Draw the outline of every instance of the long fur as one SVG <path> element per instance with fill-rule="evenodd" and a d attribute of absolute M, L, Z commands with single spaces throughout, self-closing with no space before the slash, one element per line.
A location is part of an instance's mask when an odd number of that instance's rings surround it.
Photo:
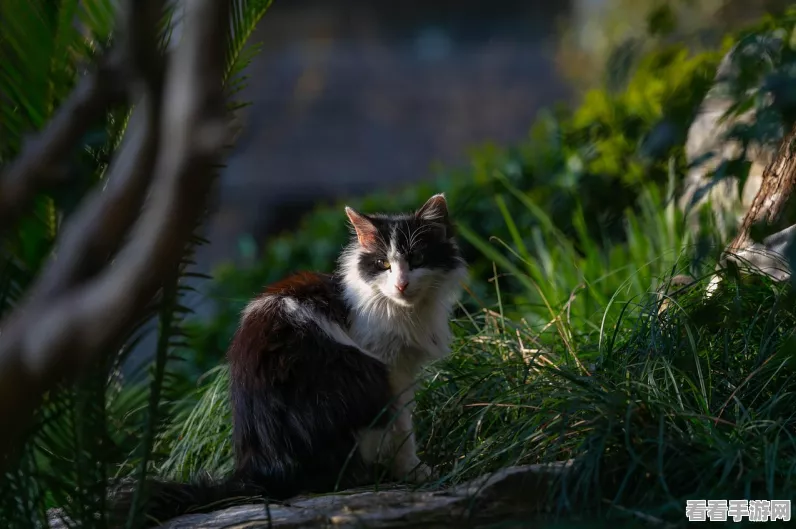
<path fill-rule="evenodd" d="M 382 434 L 411 436 L 408 447 L 393 448 L 400 456 L 393 469 L 395 475 L 417 465 L 410 414 L 397 406 L 412 399 L 399 396 L 424 363 L 447 355 L 451 338 L 448 319 L 467 270 L 455 242 L 444 196 L 436 195 L 415 213 L 394 215 L 364 215 L 346 208 L 353 229 L 352 239 L 341 255 L 337 272 L 331 275 L 301 272 L 272 285 L 246 307 L 227 353 L 230 369 L 235 473 L 222 482 L 203 480 L 188 484 L 152 481 L 147 513 L 150 523 L 167 520 L 183 513 L 216 509 L 232 500 L 251 501 L 254 496 L 282 500 L 303 492 L 321 492 L 370 482 L 376 458 L 373 439 Z M 118 492 L 115 503 L 120 509 L 129 508 L 131 489 Z M 391 415 L 399 416 L 398 426 L 390 426 Z"/>

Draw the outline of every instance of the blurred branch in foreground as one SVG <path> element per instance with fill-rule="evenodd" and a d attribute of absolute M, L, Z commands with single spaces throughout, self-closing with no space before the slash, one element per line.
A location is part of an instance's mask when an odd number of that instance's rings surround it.
<path fill-rule="evenodd" d="M 112 103 L 115 87 L 125 87 L 134 109 L 124 140 L 108 169 L 105 184 L 87 197 L 65 226 L 55 252 L 28 295 L 0 325 L 0 430 L 4 431 L 0 445 L 3 465 L 25 429 L 43 394 L 61 380 L 78 378 L 83 368 L 105 348 L 119 341 L 157 294 L 165 277 L 175 274 L 184 249 L 207 203 L 216 162 L 227 139 L 228 131 L 222 83 L 225 65 L 225 41 L 229 15 L 228 1 L 194 0 L 184 3 L 183 33 L 180 43 L 164 63 L 156 43 L 157 27 L 164 10 L 163 0 L 129 1 L 122 4 L 119 36 L 108 61 L 78 87 L 40 137 L 9 166 L 0 179 L 1 228 L 6 230 L 36 193 L 43 190 L 58 175 L 58 165 L 79 140 L 81 132 Z M 7 202 L 14 201 L 14 208 L 6 209 Z"/>

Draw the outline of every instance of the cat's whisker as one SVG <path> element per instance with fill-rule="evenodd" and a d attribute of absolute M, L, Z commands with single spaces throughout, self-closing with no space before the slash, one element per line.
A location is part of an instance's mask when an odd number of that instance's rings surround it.
<path fill-rule="evenodd" d="M 413 249 L 416 242 L 420 236 L 424 234 L 424 232 L 431 230 L 431 225 L 423 225 L 418 228 L 414 230 L 409 238 L 409 247 L 410 251 Z"/>

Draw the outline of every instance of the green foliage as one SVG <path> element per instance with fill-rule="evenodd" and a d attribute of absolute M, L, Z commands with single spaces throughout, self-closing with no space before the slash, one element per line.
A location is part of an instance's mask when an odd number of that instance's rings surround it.
<path fill-rule="evenodd" d="M 78 58 L 91 58 L 96 48 L 103 45 L 111 30 L 112 20 L 107 14 L 113 11 L 109 0 L 96 0 L 92 2 L 80 2 L 76 0 L 64 0 L 53 2 L 18 0 L 4 0 L 0 5 L 0 52 L 3 58 L 0 75 L 4 95 L 0 100 L 0 161 L 7 161 L 19 151 L 24 133 L 40 129 L 58 106 L 70 93 L 81 65 Z M 84 38 L 75 20 L 89 28 L 89 38 Z"/>
<path fill-rule="evenodd" d="M 755 119 L 750 122 L 742 121 L 731 128 L 727 137 L 738 141 L 745 149 L 753 144 L 776 145 L 796 120 L 796 102 L 791 89 L 796 79 L 796 42 L 793 37 L 796 33 L 796 6 L 787 10 L 785 14 L 777 18 L 767 17 L 758 24 L 740 34 L 736 40 L 734 53 L 726 66 L 727 72 L 723 75 L 721 87 L 716 90 L 718 94 L 732 101 L 732 105 L 724 119 L 754 111 Z M 719 178 L 729 175 L 739 176 L 739 190 L 743 185 L 749 168 L 740 167 L 746 160 L 740 158 L 728 161 L 717 169 L 715 177 Z"/>
<path fill-rule="evenodd" d="M 200 473 L 206 472 L 219 476 L 228 475 L 234 468 L 231 440 L 231 412 L 228 392 L 229 372 L 225 363 L 210 370 L 201 380 L 195 392 L 197 403 L 194 407 L 184 408 L 180 414 L 175 417 L 170 427 L 163 435 L 161 441 L 169 455 L 158 470 L 158 474 L 179 481 L 187 481 Z"/>
<path fill-rule="evenodd" d="M 103 482 L 113 471 L 105 462 L 118 453 L 116 448 L 127 440 L 125 428 L 110 431 L 105 406 L 119 393 L 116 358 L 108 355 L 89 368 L 88 377 L 78 391 L 63 386 L 46 396 L 16 465 L 7 470 L 0 485 L 0 518 L 12 526 L 46 527 L 46 507 L 69 504 L 70 496 L 81 496 L 81 501 L 72 504 L 71 517 L 89 519 L 104 505 Z M 0 160 L 6 163 L 18 154 L 27 135 L 42 128 L 75 85 L 82 60 L 89 60 L 111 29 L 102 13 L 110 7 L 108 2 L 81 3 L 67 0 L 56 2 L 6 0 L 0 4 L 0 118 Z M 58 208 L 58 204 L 67 204 L 70 197 L 38 196 L 32 212 L 22 219 L 17 229 L 2 241 L 0 247 L 0 265 L 2 288 L 0 292 L 0 315 L 6 316 L 26 292 L 51 250 L 59 229 L 61 215 L 69 212 L 68 207 Z M 97 125 L 83 141 L 84 148 L 72 156 L 66 168 L 84 190 L 98 182 L 103 170 L 102 156 L 111 140 L 121 130 L 110 120 Z M 80 35 L 74 24 L 75 18 L 87 27 L 87 35 Z"/>
<path fill-rule="evenodd" d="M 572 222 L 578 232 L 574 238 L 568 238 L 541 208 L 520 191 L 504 181 L 511 200 L 516 200 L 537 218 L 539 225 L 532 228 L 530 237 L 535 248 L 532 255 L 516 229 L 511 229 L 512 239 L 505 241 L 495 237 L 490 238 L 493 244 L 481 237 L 468 225 L 461 225 L 462 236 L 501 269 L 505 274 L 494 278 L 497 300 L 505 314 L 526 320 L 533 326 L 547 326 L 563 317 L 561 311 L 565 310 L 567 319 L 593 323 L 595 316 L 614 304 L 644 300 L 659 278 L 670 273 L 676 265 L 684 266 L 690 263 L 677 263 L 687 250 L 679 213 L 670 201 L 666 201 L 655 185 L 648 184 L 639 197 L 639 215 L 628 209 L 625 218 L 625 243 L 610 243 L 604 246 L 589 235 L 582 207 L 575 206 Z M 590 334 L 601 333 L 605 327 L 611 328 L 613 322 L 602 320 L 599 326 L 586 326 L 580 330 Z M 514 285 L 512 302 L 505 302 L 508 285 Z M 507 225 L 514 225 L 513 219 L 507 215 L 505 219 Z M 498 195 L 500 204 L 507 204 L 502 195 Z M 479 300 L 479 306 L 487 305 Z"/>
<path fill-rule="evenodd" d="M 564 489 L 551 491 L 551 501 L 560 506 L 566 501 L 597 508 L 604 500 L 674 522 L 682 519 L 682 509 L 686 498 L 717 497 L 793 497 L 792 470 L 796 455 L 794 437 L 792 354 L 787 344 L 795 317 L 788 293 L 763 281 L 756 284 L 735 283 L 707 302 L 700 287 L 661 320 L 656 315 L 657 306 L 651 299 L 634 308 L 629 303 L 605 309 L 618 314 L 617 324 L 589 341 L 578 340 L 578 348 L 568 340 L 583 323 L 562 318 L 557 338 L 540 334 L 538 327 L 486 315 L 473 318 L 457 353 L 437 370 L 418 403 L 427 456 L 449 472 L 447 479 L 456 482 L 506 465 L 575 459 L 579 466 Z M 627 322 L 621 312 L 638 314 Z"/>
<path fill-rule="evenodd" d="M 163 285 L 162 293 L 136 328 L 131 330 L 120 349 L 105 352 L 78 383 L 61 386 L 46 394 L 16 460 L 6 469 L 0 484 L 0 518 L 8 527 L 47 527 L 48 509 L 55 507 L 76 527 L 107 527 L 107 492 L 119 479 L 130 476 L 139 479 L 127 526 L 137 528 L 148 493 L 140 484 L 165 454 L 158 451 L 160 435 L 171 419 L 175 404 L 186 393 L 184 379 L 175 376 L 174 363 L 185 343 L 184 319 L 191 311 L 180 303 L 194 247 L 204 241 L 196 237 L 185 249 L 179 277 Z M 4 164 L 18 155 L 26 137 L 42 128 L 74 87 L 82 72 L 109 43 L 115 20 L 115 4 L 106 0 L 29 1 L 1 0 L 0 7 L 0 159 Z M 100 183 L 108 162 L 124 133 L 130 108 L 113 109 L 78 144 L 65 169 L 74 185 L 37 197 L 35 207 L 0 244 L 0 316 L 7 316 L 29 289 L 40 268 L 53 250 L 63 219 L 69 216 L 88 190 Z M 243 71 L 259 48 L 245 46 L 255 26 L 270 5 L 271 0 L 234 0 L 224 83 L 231 98 L 245 85 Z M 141 365 L 122 368 L 130 352 L 150 330 L 145 324 L 155 321 L 156 345 Z M 171 35 L 171 9 L 165 11 L 160 44 L 166 46 Z M 229 102 L 232 110 L 243 105 L 233 99 Z"/>

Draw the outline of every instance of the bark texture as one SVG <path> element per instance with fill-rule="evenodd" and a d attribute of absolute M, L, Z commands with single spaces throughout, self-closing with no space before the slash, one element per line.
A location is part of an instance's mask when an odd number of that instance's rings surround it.
<path fill-rule="evenodd" d="M 729 244 L 728 249 L 741 249 L 755 242 L 752 236 L 752 226 L 759 226 L 764 227 L 765 231 L 780 231 L 787 228 L 796 220 L 790 212 L 791 207 L 790 202 L 796 188 L 796 126 L 782 142 L 776 156 L 764 170 L 760 187 L 749 209 L 745 215 L 740 228 L 733 241 Z"/>
<path fill-rule="evenodd" d="M 796 231 L 796 209 L 794 201 L 796 189 L 796 125 L 781 142 L 776 156 L 765 168 L 759 190 L 744 217 L 739 230 L 725 250 L 725 259 L 734 261 L 741 266 L 748 266 L 778 279 L 785 279 L 790 276 L 789 264 L 787 260 L 787 253 Z"/>

